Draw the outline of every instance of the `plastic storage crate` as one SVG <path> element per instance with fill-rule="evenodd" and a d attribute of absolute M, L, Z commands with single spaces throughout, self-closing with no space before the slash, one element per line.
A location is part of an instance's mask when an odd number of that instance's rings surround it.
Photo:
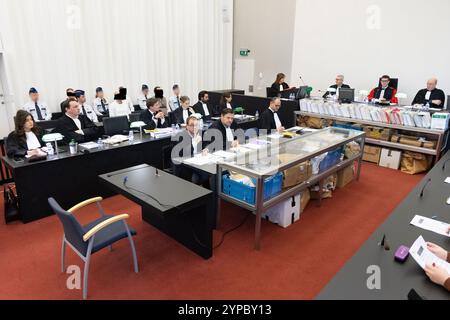
<path fill-rule="evenodd" d="M 222 179 L 222 192 L 232 197 L 245 202 L 249 204 L 254 205 L 256 201 L 256 187 L 252 187 L 235 181 L 231 179 L 229 175 L 224 175 Z M 282 188 L 283 179 L 283 175 L 281 172 L 264 180 L 264 200 L 268 200 L 281 192 Z M 254 183 L 257 182 L 253 179 Z"/>

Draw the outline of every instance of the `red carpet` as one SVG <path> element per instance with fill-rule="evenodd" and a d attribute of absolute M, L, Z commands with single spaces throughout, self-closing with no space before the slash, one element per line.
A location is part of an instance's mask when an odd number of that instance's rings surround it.
<path fill-rule="evenodd" d="M 150 226 L 142 222 L 138 206 L 120 196 L 105 200 L 104 205 L 108 212 L 128 213 L 132 216 L 130 223 L 139 233 L 135 239 L 140 267 L 140 274 L 133 273 L 131 252 L 127 240 L 119 242 L 112 252 L 105 250 L 93 256 L 89 281 L 89 299 L 203 299 L 286 299 L 290 300 L 313 299 L 371 234 L 389 215 L 424 176 L 414 176 L 364 163 L 361 179 L 334 193 L 333 199 L 325 200 L 320 208 L 312 200 L 298 222 L 287 230 L 263 221 L 262 251 L 253 251 L 254 218 L 250 217 L 244 226 L 227 237 L 224 244 L 215 251 L 212 259 L 205 261 Z M 69 291 L 66 287 L 67 274 L 60 274 L 60 250 L 62 234 L 62 227 L 55 216 L 26 225 L 14 223 L 5 227 L 2 214 L 0 225 L 0 299 L 81 299 L 82 295 L 80 290 Z M 245 215 L 245 211 L 228 204 L 224 204 L 223 225 L 225 229 L 236 226 Z M 68 265 L 82 265 L 81 260 L 69 249 L 66 261 Z M 97 216 L 88 209 L 78 213 L 76 217 L 85 222 Z M 218 231 L 215 235 L 216 244 L 221 238 Z"/>

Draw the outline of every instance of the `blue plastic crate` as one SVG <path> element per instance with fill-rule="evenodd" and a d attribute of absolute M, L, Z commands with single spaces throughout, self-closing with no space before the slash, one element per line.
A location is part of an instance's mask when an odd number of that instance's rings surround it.
<path fill-rule="evenodd" d="M 254 205 L 256 201 L 256 187 L 251 187 L 241 183 L 235 181 L 231 179 L 229 175 L 224 175 L 222 179 L 222 192 L 232 197 L 245 202 L 249 204 Z M 280 193 L 282 189 L 283 177 L 282 172 L 268 178 L 264 182 L 264 199 L 265 201 Z M 256 183 L 256 180 L 253 181 Z"/>

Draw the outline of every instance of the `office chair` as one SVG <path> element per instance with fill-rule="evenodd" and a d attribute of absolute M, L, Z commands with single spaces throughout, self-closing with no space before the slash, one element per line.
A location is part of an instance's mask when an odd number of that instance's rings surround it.
<path fill-rule="evenodd" d="M 85 263 L 83 278 L 83 299 L 87 299 L 88 287 L 88 277 L 91 255 L 107 247 L 112 251 L 112 245 L 116 242 L 123 239 L 128 238 L 132 250 L 134 269 L 135 273 L 139 272 L 136 252 L 132 236 L 136 236 L 136 231 L 128 226 L 126 219 L 130 218 L 126 213 L 118 216 L 106 215 L 100 203 L 103 199 L 99 197 L 88 200 L 79 204 L 67 211 L 61 208 L 54 198 L 49 198 L 48 202 L 50 206 L 57 215 L 63 226 L 64 232 L 62 244 L 61 261 L 61 271 L 65 273 L 65 249 L 67 244 L 72 248 Z M 81 225 L 73 215 L 74 212 L 95 202 L 101 214 L 100 218 L 84 226 Z"/>
<path fill-rule="evenodd" d="M 449 111 L 450 111 L 450 95 L 447 96 L 447 100 L 446 109 L 444 110 Z"/>
<path fill-rule="evenodd" d="M 398 90 L 398 85 L 399 79 L 397 78 L 391 78 L 390 82 L 389 87 L 393 87 L 394 89 Z M 381 87 L 381 77 L 379 80 L 379 87 Z"/>
<path fill-rule="evenodd" d="M 105 134 L 106 135 L 111 136 L 124 134 L 128 134 L 130 128 L 127 116 L 120 116 L 122 117 L 104 118 L 103 119 L 103 123 Z"/>
<path fill-rule="evenodd" d="M 140 121 L 140 116 L 142 112 L 143 111 L 138 111 L 140 112 L 133 112 L 129 117 L 130 123 L 136 122 Z"/>
<path fill-rule="evenodd" d="M 134 107 L 134 112 L 138 112 L 142 111 L 142 110 L 140 106 L 141 105 L 136 105 L 132 106 Z"/>

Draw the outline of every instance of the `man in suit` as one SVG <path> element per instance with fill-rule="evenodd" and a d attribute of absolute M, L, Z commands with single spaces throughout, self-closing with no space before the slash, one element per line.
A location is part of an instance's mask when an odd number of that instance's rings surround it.
<path fill-rule="evenodd" d="M 152 98 L 147 100 L 147 110 L 143 111 L 140 116 L 140 120 L 147 124 L 146 125 L 145 129 L 150 130 L 160 129 L 163 128 L 167 128 L 168 126 L 164 113 L 160 110 L 161 106 L 160 100 L 156 98 Z"/>
<path fill-rule="evenodd" d="M 438 80 L 435 78 L 433 78 L 427 81 L 427 88 L 419 91 L 413 100 L 412 105 L 418 104 L 424 106 L 428 106 L 432 108 L 443 109 L 445 102 L 445 93 L 441 89 L 437 89 L 437 84 Z"/>
<path fill-rule="evenodd" d="M 229 150 L 227 149 L 238 147 L 239 143 L 236 136 L 235 131 L 238 127 L 234 122 L 234 114 L 232 109 L 226 108 L 221 113 L 221 117 L 218 121 L 214 122 L 205 134 L 211 139 L 211 144 L 209 144 L 208 149 L 211 152 L 219 150 Z M 219 142 L 215 140 L 220 138 Z"/>
<path fill-rule="evenodd" d="M 73 140 L 79 143 L 82 143 L 96 140 L 99 136 L 99 130 L 97 126 L 86 116 L 81 114 L 80 106 L 75 98 L 70 98 L 67 102 L 65 106 L 65 115 L 59 119 L 56 127 L 55 132 L 61 133 L 64 137 L 64 141 L 68 143 Z"/>
<path fill-rule="evenodd" d="M 370 93 L 368 97 L 369 101 L 379 104 L 385 105 L 390 103 L 394 104 L 398 104 L 398 98 L 396 97 L 397 91 L 396 89 L 390 86 L 391 78 L 387 75 L 381 76 L 380 86 L 373 89 Z"/>
<path fill-rule="evenodd" d="M 339 90 L 342 88 L 346 89 L 346 88 L 350 89 L 350 86 L 346 84 L 344 84 L 344 76 L 342 75 L 337 75 L 336 78 L 336 84 L 330 86 L 329 89 L 335 89 L 333 90 L 327 90 L 327 91 L 323 97 L 325 99 L 329 97 L 330 95 L 332 96 L 336 95 L 338 99 L 339 97 Z"/>
<path fill-rule="evenodd" d="M 209 105 L 209 95 L 207 91 L 201 91 L 199 94 L 199 102 L 193 106 L 194 111 L 199 114 L 201 114 L 203 119 L 206 121 L 210 121 L 213 114 L 213 110 L 212 106 Z"/>
<path fill-rule="evenodd" d="M 281 98 L 272 98 L 270 104 L 269 108 L 262 113 L 260 118 L 260 122 L 259 129 L 263 130 L 267 130 L 268 135 L 273 131 L 283 132 L 285 129 L 280 120 L 278 114 L 278 112 L 281 107 Z"/>

